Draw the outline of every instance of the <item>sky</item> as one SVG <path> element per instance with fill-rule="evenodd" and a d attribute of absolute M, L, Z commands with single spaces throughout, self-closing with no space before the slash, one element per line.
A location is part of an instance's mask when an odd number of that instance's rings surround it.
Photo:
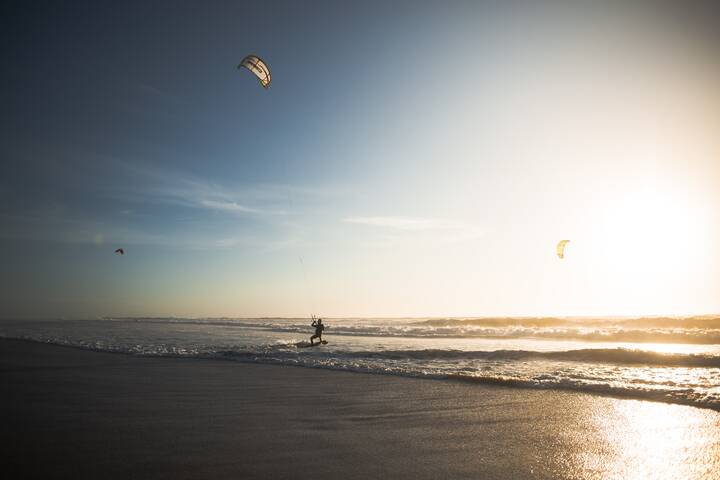
<path fill-rule="evenodd" d="M 422 1 L 312 2 L 165 1 L 147 2 L 3 2 L 0 141 L 0 318 L 91 318 L 101 316 L 393 316 L 686 315 L 720 313 L 720 33 L 720 10 L 709 2 L 426 2 Z M 265 59 L 273 73 L 272 85 L 266 90 L 237 63 L 250 52 Z M 569 238 L 565 259 L 556 258 L 555 244 Z"/>

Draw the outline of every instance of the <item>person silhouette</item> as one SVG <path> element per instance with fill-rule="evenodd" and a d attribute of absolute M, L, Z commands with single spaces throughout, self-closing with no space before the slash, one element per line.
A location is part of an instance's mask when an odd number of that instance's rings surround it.
<path fill-rule="evenodd" d="M 322 333 L 326 326 L 322 322 L 321 318 L 313 319 L 313 320 L 311 326 L 315 328 L 315 334 L 310 337 L 310 341 L 311 345 L 314 345 L 313 339 L 318 338 L 320 343 L 322 343 Z"/>

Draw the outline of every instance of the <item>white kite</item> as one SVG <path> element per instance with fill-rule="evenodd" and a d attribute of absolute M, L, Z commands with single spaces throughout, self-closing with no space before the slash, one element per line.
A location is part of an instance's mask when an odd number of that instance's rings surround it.
<path fill-rule="evenodd" d="M 248 55 L 241 61 L 237 68 L 239 69 L 243 67 L 247 69 L 257 77 L 263 87 L 267 89 L 271 82 L 271 73 L 266 63 L 256 55 Z"/>

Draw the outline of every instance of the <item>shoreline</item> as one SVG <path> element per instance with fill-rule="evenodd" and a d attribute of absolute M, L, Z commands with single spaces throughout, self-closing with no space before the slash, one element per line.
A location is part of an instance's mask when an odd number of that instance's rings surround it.
<path fill-rule="evenodd" d="M 389 377 L 446 382 L 457 382 L 478 387 L 505 388 L 538 391 L 563 392 L 581 394 L 616 399 L 645 401 L 670 405 L 678 405 L 712 411 L 720 413 L 720 404 L 700 403 L 680 397 L 669 398 L 661 392 L 654 397 L 652 392 L 635 392 L 622 389 L 608 390 L 606 386 L 595 389 L 589 387 L 581 388 L 570 386 L 553 385 L 546 388 L 540 388 L 534 385 L 527 385 L 525 380 L 488 378 L 450 374 L 446 376 L 439 376 L 429 375 L 423 376 L 389 372 L 366 371 L 322 366 L 306 365 L 268 361 L 252 361 L 221 357 L 176 355 L 170 354 L 140 354 L 124 351 L 111 351 L 78 345 L 69 345 L 47 342 L 26 338 L 0 338 L 0 342 L 6 341 L 13 342 L 23 342 L 94 353 L 126 356 L 134 358 L 146 358 L 228 362 L 234 364 L 278 366 L 330 371 L 352 374 L 390 376 Z"/>
<path fill-rule="evenodd" d="M 621 478 L 641 467 L 654 478 L 710 478 L 720 460 L 720 413 L 707 409 L 562 391 L 521 389 L 383 375 L 360 375 L 345 371 L 178 357 L 142 357 L 20 340 L 1 340 L 0 345 L 0 379 L 3 384 L 2 409 L 7 419 L 2 435 L 2 447 L 17 478 L 58 477 L 89 478 L 226 478 L 382 478 Z M 675 433 L 684 433 L 668 445 L 658 444 L 658 439 Z M 646 450 L 633 450 L 632 445 L 647 445 Z"/>

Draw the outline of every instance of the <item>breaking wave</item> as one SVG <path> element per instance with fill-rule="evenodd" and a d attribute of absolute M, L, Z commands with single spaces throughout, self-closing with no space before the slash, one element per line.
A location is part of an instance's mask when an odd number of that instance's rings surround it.
<path fill-rule="evenodd" d="M 478 351 L 443 350 L 438 349 L 422 350 L 414 350 L 353 352 L 352 355 L 366 358 L 424 360 L 468 360 L 513 361 L 551 360 L 564 361 L 602 363 L 629 365 L 641 365 L 665 367 L 681 367 L 720 368 L 720 356 L 697 354 L 676 354 L 655 352 L 651 351 L 617 348 L 615 349 L 581 349 L 577 350 L 544 352 L 516 350 Z"/>
<path fill-rule="evenodd" d="M 720 330 L 716 316 L 686 318 L 584 319 L 533 318 L 517 319 L 332 319 L 327 321 L 330 343 L 320 348 L 298 348 L 298 341 L 308 338 L 310 329 L 306 319 L 148 318 L 85 320 L 0 321 L 0 338 L 14 338 L 103 352 L 148 356 L 218 359 L 249 363 L 277 364 L 378 374 L 437 379 L 448 379 L 518 388 L 573 390 L 583 392 L 685 404 L 720 410 Z M 665 344 L 650 346 L 647 342 Z"/>
<path fill-rule="evenodd" d="M 627 319 L 570 319 L 550 317 L 546 318 L 487 318 L 465 319 L 398 319 L 390 322 L 382 319 L 333 319 L 327 333 L 342 336 L 445 338 L 532 339 L 622 343 L 664 343 L 710 345 L 720 344 L 720 317 L 707 316 L 703 317 L 647 317 Z M 226 318 L 214 319 L 150 318 L 123 318 L 109 320 L 148 323 L 161 323 L 212 326 L 232 328 L 253 328 L 272 332 L 305 334 L 308 330 L 307 320 L 303 319 L 232 319 Z"/>
<path fill-rule="evenodd" d="M 520 350 L 470 351 L 432 349 L 421 350 L 343 351 L 298 349 L 294 343 L 285 341 L 248 347 L 206 346 L 185 347 L 160 344 L 144 344 L 124 345 L 101 341 L 79 341 L 63 337 L 39 339 L 28 337 L 21 339 L 97 351 L 146 356 L 178 357 L 228 360 L 249 363 L 278 364 L 366 373 L 437 379 L 446 379 L 490 385 L 519 388 L 569 390 L 589 393 L 673 403 L 720 410 L 720 356 L 700 354 L 671 354 L 629 349 L 586 349 L 543 352 Z"/>

